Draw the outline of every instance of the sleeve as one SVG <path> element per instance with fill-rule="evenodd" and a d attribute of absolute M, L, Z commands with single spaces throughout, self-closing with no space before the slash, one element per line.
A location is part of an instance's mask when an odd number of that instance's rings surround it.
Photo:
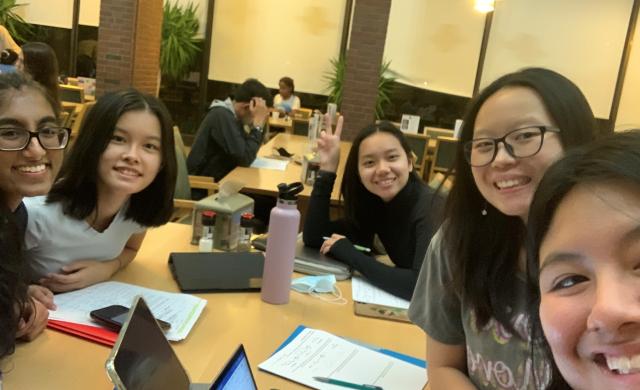
<path fill-rule="evenodd" d="M 46 229 L 46 223 L 48 219 L 39 212 L 41 207 L 45 207 L 44 203 L 38 202 L 38 198 L 25 198 L 25 205 L 27 209 L 28 216 L 24 240 L 24 247 L 25 251 L 29 251 L 37 247 L 43 236 L 43 233 Z"/>
<path fill-rule="evenodd" d="M 301 108 L 301 102 L 299 97 L 295 95 L 294 94 L 294 99 L 292 107 L 292 110 L 296 110 Z"/>
<path fill-rule="evenodd" d="M 303 230 L 303 240 L 306 246 L 314 247 L 318 248 L 322 245 L 324 236 L 329 236 L 334 233 L 345 235 L 347 230 L 344 220 L 330 221 L 330 198 L 337 175 L 333 172 L 319 171 L 317 178 L 316 178 L 309 202 Z"/>
<path fill-rule="evenodd" d="M 276 94 L 274 98 L 273 103 L 274 108 L 279 109 L 279 110 L 282 109 L 282 98 L 280 94 Z"/>
<path fill-rule="evenodd" d="M 449 265 L 443 249 L 442 240 L 442 228 L 436 234 L 430 244 L 420 272 L 409 310 L 409 317 L 413 323 L 419 326 L 431 337 L 445 344 L 454 345 L 460 345 L 465 344 L 465 337 L 462 319 L 462 305 L 460 299 L 451 288 L 451 275 Z"/>
<path fill-rule="evenodd" d="M 217 115 L 213 117 L 213 127 L 210 131 L 210 136 L 234 161 L 237 165 L 244 166 L 248 166 L 254 161 L 263 138 L 263 132 L 253 127 L 249 134 L 245 134 L 243 129 L 238 129 L 238 124 L 232 115 Z M 227 110 L 222 107 L 217 110 Z"/>

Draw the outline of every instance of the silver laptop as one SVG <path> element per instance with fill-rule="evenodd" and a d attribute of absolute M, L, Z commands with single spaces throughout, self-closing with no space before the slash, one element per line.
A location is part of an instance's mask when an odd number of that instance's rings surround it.
<path fill-rule="evenodd" d="M 121 329 L 118 339 L 107 360 L 106 367 L 109 377 L 118 390 L 206 390 L 253 390 L 257 388 L 244 348 L 241 344 L 213 383 L 192 383 L 172 348 L 142 297 L 138 296 L 135 299 L 126 321 Z"/>

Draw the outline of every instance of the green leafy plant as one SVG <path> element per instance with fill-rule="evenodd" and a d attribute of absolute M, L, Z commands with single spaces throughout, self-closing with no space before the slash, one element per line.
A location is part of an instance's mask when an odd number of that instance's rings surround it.
<path fill-rule="evenodd" d="M 330 60 L 331 66 L 331 70 L 327 71 L 324 76 L 326 83 L 326 87 L 325 91 L 329 91 L 328 102 L 337 104 L 340 107 L 343 95 L 343 85 L 346 63 L 345 58 L 341 56 L 340 58 Z M 376 119 L 381 119 L 384 115 L 384 106 L 390 102 L 390 95 L 396 78 L 392 76 L 389 68 L 391 61 L 382 62 L 379 72 L 376 103 L 375 109 Z"/>
<path fill-rule="evenodd" d="M 160 57 L 160 64 L 162 75 L 173 81 L 178 81 L 187 76 L 200 50 L 198 44 L 200 40 L 195 38 L 199 25 L 197 14 L 197 5 L 190 3 L 183 8 L 176 3 L 172 4 L 167 1 L 164 5 L 163 14 L 162 39 Z"/>
<path fill-rule="evenodd" d="M 0 0 L 0 25 L 3 25 L 8 31 L 14 40 L 22 42 L 26 42 L 32 38 L 35 32 L 34 27 L 25 21 L 22 17 L 15 13 L 15 8 L 23 6 L 26 4 L 17 4 L 15 0 Z"/>

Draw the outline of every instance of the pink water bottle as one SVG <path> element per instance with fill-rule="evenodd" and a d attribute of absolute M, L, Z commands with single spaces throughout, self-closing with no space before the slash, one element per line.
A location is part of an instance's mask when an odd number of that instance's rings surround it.
<path fill-rule="evenodd" d="M 273 304 L 285 304 L 289 302 L 291 280 L 294 264 L 295 251 L 300 219 L 300 213 L 297 208 L 297 196 L 304 188 L 302 183 L 296 182 L 288 185 L 284 183 L 278 185 L 279 194 L 277 205 L 271 210 L 268 232 L 261 293 L 262 301 Z"/>

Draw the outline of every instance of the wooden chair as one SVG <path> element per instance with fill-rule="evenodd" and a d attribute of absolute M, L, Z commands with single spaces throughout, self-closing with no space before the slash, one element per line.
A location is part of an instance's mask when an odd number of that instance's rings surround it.
<path fill-rule="evenodd" d="M 296 135 L 304 135 L 304 136 L 308 135 L 309 123 L 309 119 L 297 119 L 292 117 L 292 122 L 293 134 Z"/>
<path fill-rule="evenodd" d="M 203 176 L 189 175 L 188 172 L 186 160 L 187 155 L 185 146 L 178 127 L 174 126 L 173 130 L 174 134 L 174 144 L 178 169 L 174 198 L 174 213 L 171 220 L 175 222 L 185 221 L 190 218 L 196 201 L 191 199 L 191 189 L 202 189 L 207 191 L 207 196 L 214 194 L 218 191 L 218 184 L 214 182 L 213 177 Z"/>
<path fill-rule="evenodd" d="M 305 108 L 298 108 L 300 109 L 296 109 L 292 110 L 290 116 L 294 119 L 304 119 L 308 120 L 311 116 L 313 112 L 311 109 Z"/>
<path fill-rule="evenodd" d="M 425 165 L 427 158 L 428 141 L 430 140 L 424 134 L 404 133 L 405 138 L 409 144 L 414 155 L 414 167 L 420 176 L 422 176 L 424 171 Z"/>
<path fill-rule="evenodd" d="M 431 164 L 429 176 L 429 182 L 433 179 L 435 174 L 439 172 L 447 175 L 456 174 L 453 170 L 457 149 L 458 140 L 452 137 L 440 137 L 442 136 L 436 138 L 436 143 L 434 155 Z"/>
<path fill-rule="evenodd" d="M 65 102 L 78 103 L 85 103 L 84 88 L 77 86 L 65 84 L 60 84 L 59 89 L 61 101 Z"/>

